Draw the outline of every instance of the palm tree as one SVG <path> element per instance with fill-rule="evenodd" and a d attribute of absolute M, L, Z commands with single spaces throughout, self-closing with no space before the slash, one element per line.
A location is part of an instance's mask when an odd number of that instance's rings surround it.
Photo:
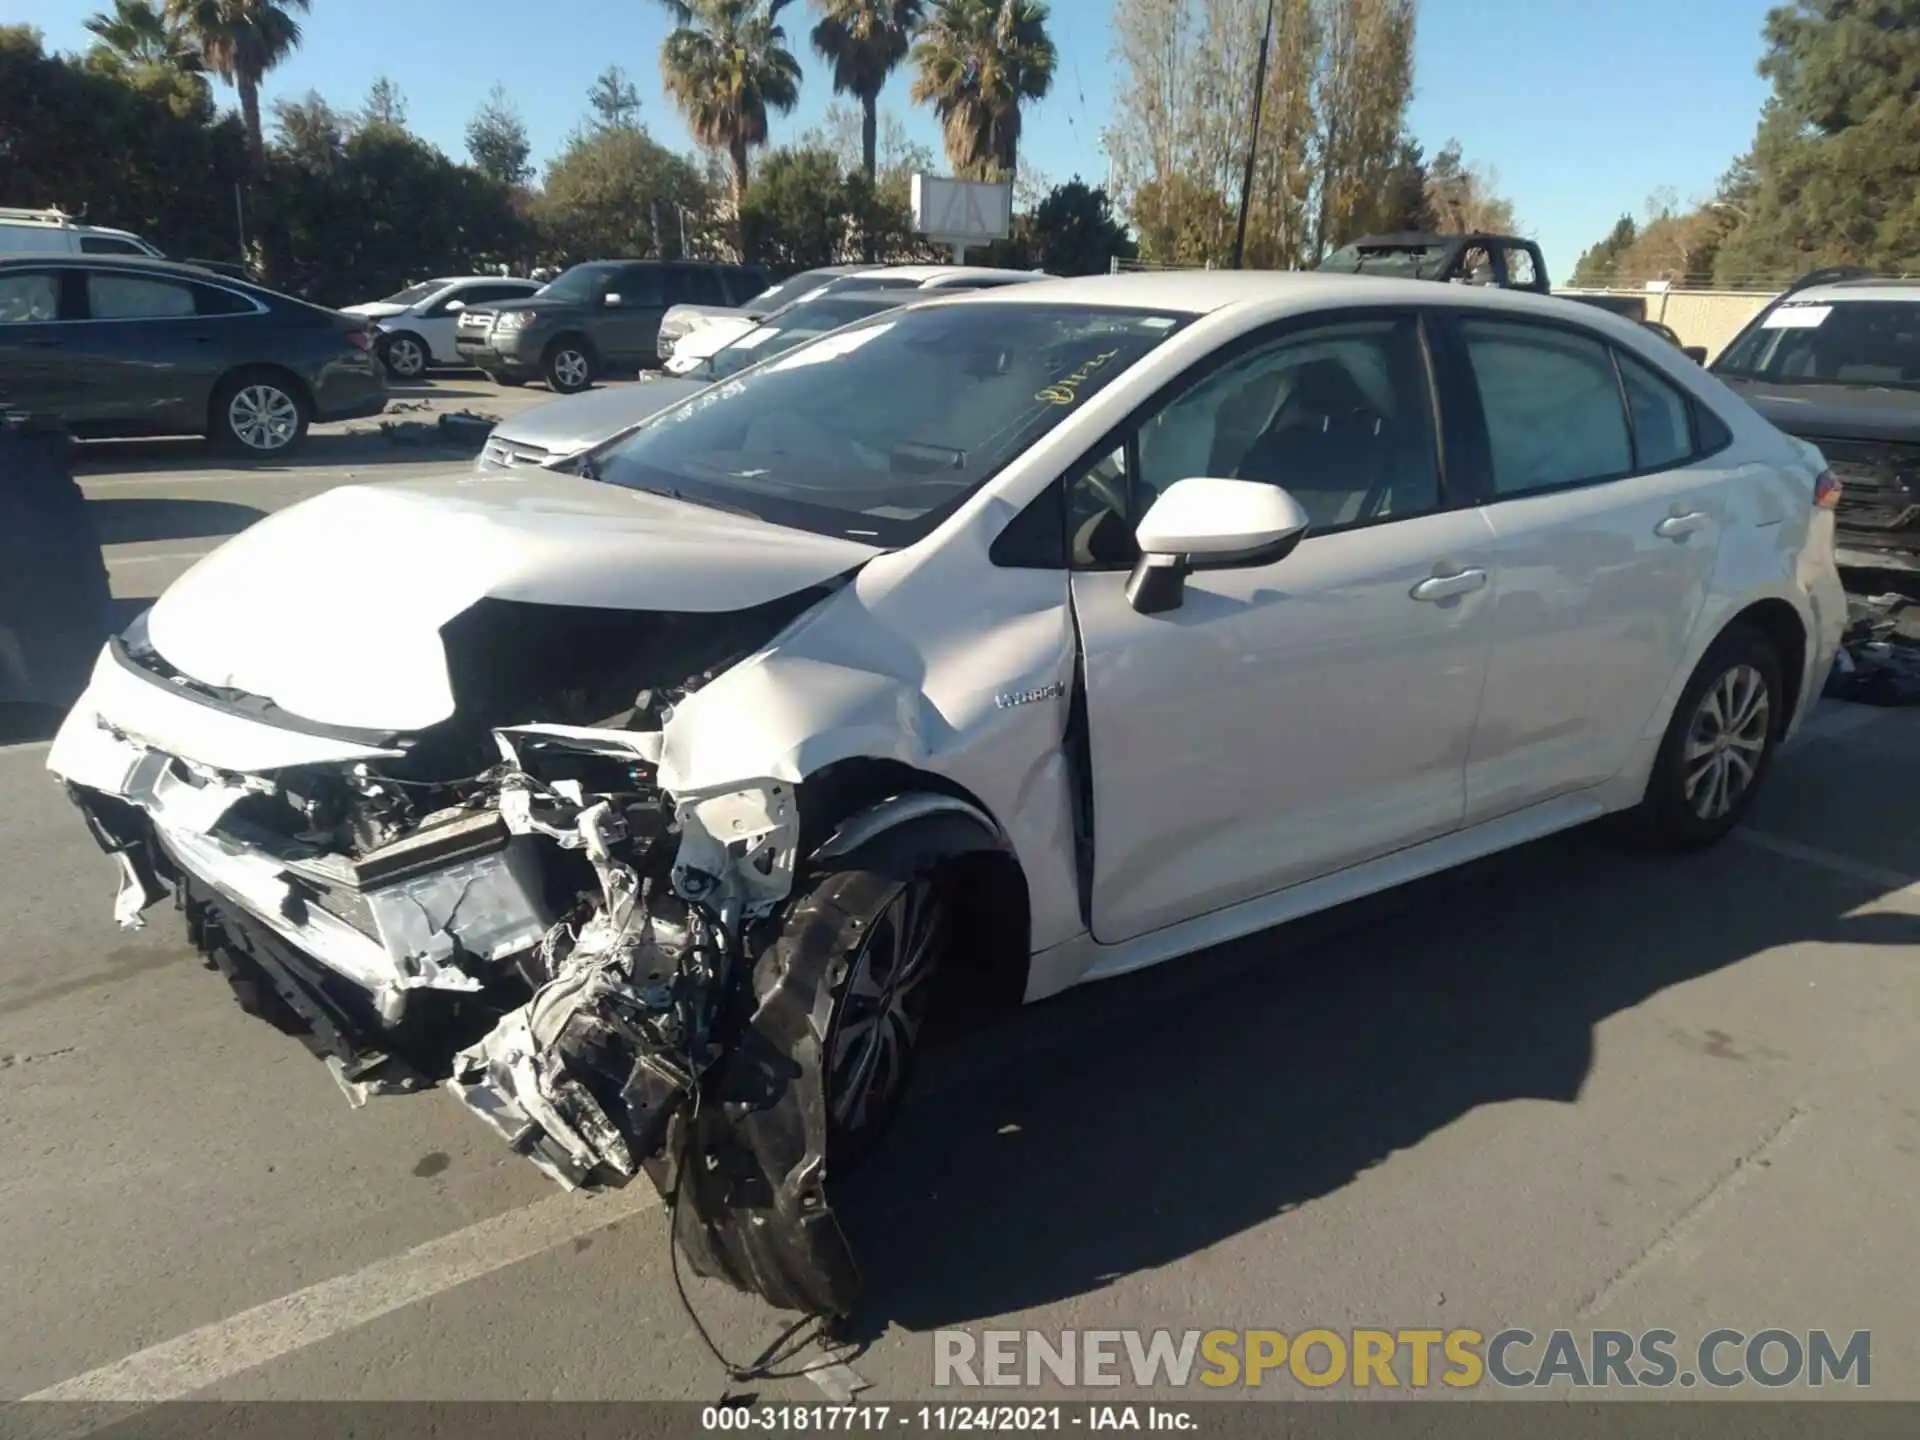
<path fill-rule="evenodd" d="M 786 44 L 786 35 L 776 16 L 789 0 L 666 0 L 680 24 L 662 44 L 661 67 L 664 86 L 684 114 L 697 142 L 727 152 L 731 160 L 733 198 L 737 214 L 749 180 L 749 150 L 767 143 L 769 111 L 790 112 L 797 103 L 801 68 Z"/>
<path fill-rule="evenodd" d="M 180 26 L 196 46 L 208 68 L 237 90 L 254 166 L 259 168 L 264 150 L 258 90 L 265 75 L 296 49 L 302 40 L 301 27 L 292 12 L 308 13 L 310 0 L 165 0 L 167 18 Z"/>
<path fill-rule="evenodd" d="M 875 181 L 877 166 L 877 99 L 891 73 L 908 54 L 913 34 L 924 18 L 923 0 L 814 0 L 821 17 L 810 34 L 815 49 L 834 65 L 833 86 L 836 93 L 852 93 L 861 102 L 863 166 L 869 183 Z"/>
<path fill-rule="evenodd" d="M 94 53 L 110 58 L 109 63 L 129 71 L 163 70 L 184 74 L 200 74 L 204 68 L 200 55 L 178 25 L 167 18 L 151 0 L 116 0 L 112 13 L 96 13 L 85 22 L 85 28 L 98 38 Z"/>
<path fill-rule="evenodd" d="M 932 102 L 941 122 L 946 153 L 956 175 L 987 179 L 1011 179 L 1016 166 L 1022 103 L 1043 98 L 1049 91 L 1058 55 L 1045 27 L 1050 12 L 1043 0 L 934 0 L 933 11 L 911 53 L 919 73 L 910 93 L 915 102 Z"/>

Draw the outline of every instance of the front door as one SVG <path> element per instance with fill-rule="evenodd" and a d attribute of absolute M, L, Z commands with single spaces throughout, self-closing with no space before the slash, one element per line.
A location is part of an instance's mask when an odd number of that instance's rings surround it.
<path fill-rule="evenodd" d="M 1488 523 L 1495 535 L 1495 581 L 1489 615 L 1491 646 L 1484 699 L 1467 774 L 1467 821 L 1473 823 L 1607 780 L 1624 766 L 1683 660 L 1711 580 L 1733 468 L 1703 454 L 1689 400 L 1652 368 L 1585 329 L 1502 319 L 1461 318 L 1458 342 L 1484 417 Z"/>
<path fill-rule="evenodd" d="M 607 306 L 593 336 L 603 359 L 621 366 L 639 366 L 655 363 L 659 324 L 665 310 L 665 266 L 658 263 L 632 265 L 619 272 L 607 291 L 609 298 L 617 294 L 620 304 Z"/>
<path fill-rule="evenodd" d="M 81 398 L 82 368 L 73 345 L 78 327 L 63 321 L 63 292 L 69 277 L 59 269 L 12 269 L 0 274 L 0 410 L 69 419 Z"/>
<path fill-rule="evenodd" d="M 1477 509 L 1451 503 L 1437 462 L 1436 427 L 1419 326 L 1410 316 L 1376 315 L 1284 330 L 1240 348 L 1152 413 L 1069 486 L 1074 604 L 1083 649 L 1093 780 L 1094 874 L 1091 928 L 1101 943 L 1117 943 L 1455 830 L 1464 809 L 1463 770 L 1486 662 L 1485 605 L 1491 586 L 1491 531 Z M 1178 609 L 1146 616 L 1124 598 L 1131 526 L 1166 485 L 1196 474 L 1265 481 L 1286 487 L 1314 520 L 1295 553 L 1269 566 L 1194 573 Z"/>

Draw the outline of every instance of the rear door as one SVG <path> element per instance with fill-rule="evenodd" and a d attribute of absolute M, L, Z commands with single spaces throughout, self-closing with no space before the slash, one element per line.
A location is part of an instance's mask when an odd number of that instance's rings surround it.
<path fill-rule="evenodd" d="M 1704 450 L 1690 399 L 1651 366 L 1580 325 L 1455 313 L 1446 338 L 1451 364 L 1475 383 L 1458 393 L 1469 411 L 1450 427 L 1463 473 L 1479 472 L 1487 521 L 1495 537 L 1489 656 L 1483 700 L 1466 773 L 1468 825 L 1604 781 L 1621 770 L 1682 660 L 1711 582 L 1734 469 Z"/>
<path fill-rule="evenodd" d="M 83 367 L 75 342 L 78 327 L 69 322 L 77 307 L 78 272 L 56 267 L 0 270 L 0 411 L 8 410 L 69 419 L 82 399 Z"/>

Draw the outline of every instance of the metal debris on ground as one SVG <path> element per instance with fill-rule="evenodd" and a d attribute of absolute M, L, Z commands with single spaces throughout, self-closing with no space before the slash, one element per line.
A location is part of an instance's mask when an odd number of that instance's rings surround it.
<path fill-rule="evenodd" d="M 1849 621 L 1824 692 L 1827 697 L 1885 706 L 1920 704 L 1920 643 L 1902 633 L 1901 613 L 1911 603 L 1906 596 L 1892 593 L 1875 596 L 1849 596 Z"/>
<path fill-rule="evenodd" d="M 378 431 L 393 444 L 461 448 L 478 453 L 487 436 L 499 422 L 499 418 L 468 411 L 444 414 L 435 422 L 381 420 Z M 395 402 L 387 414 L 403 413 L 408 410 L 427 410 L 427 402 Z"/>

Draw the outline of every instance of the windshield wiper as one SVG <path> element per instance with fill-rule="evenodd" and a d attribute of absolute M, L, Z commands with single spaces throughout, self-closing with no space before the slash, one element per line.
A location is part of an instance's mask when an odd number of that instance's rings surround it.
<path fill-rule="evenodd" d="M 653 496 L 757 520 L 761 518 L 756 512 L 746 507 L 704 497 L 691 495 L 671 487 L 637 487 L 631 487 Z"/>

